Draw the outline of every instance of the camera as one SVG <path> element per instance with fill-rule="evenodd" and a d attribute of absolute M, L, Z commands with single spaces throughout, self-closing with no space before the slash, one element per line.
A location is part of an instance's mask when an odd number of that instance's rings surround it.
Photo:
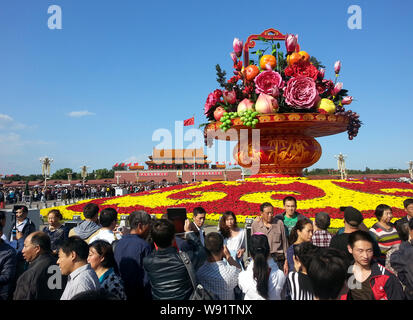
<path fill-rule="evenodd" d="M 175 233 L 183 233 L 185 232 L 184 228 L 185 224 L 185 220 L 187 219 L 187 215 L 186 208 L 167 208 L 167 219 L 170 220 L 174 223 L 175 227 Z"/>

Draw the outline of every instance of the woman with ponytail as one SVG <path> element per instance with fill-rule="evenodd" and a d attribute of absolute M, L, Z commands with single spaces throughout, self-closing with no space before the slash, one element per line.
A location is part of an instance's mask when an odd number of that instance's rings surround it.
<path fill-rule="evenodd" d="M 244 300 L 281 300 L 281 294 L 286 278 L 283 272 L 278 267 L 270 255 L 270 249 L 267 236 L 263 234 L 253 234 L 251 237 L 250 248 L 249 248 L 252 259 L 246 270 L 240 273 L 238 285 L 244 294 Z"/>
<path fill-rule="evenodd" d="M 299 244 L 306 242 L 311 242 L 312 237 L 313 233 L 313 225 L 312 221 L 306 218 L 298 221 L 296 225 L 291 231 L 289 238 L 289 242 L 290 246 L 287 250 L 288 272 L 294 271 L 294 262 L 293 258 L 294 252 L 294 247 Z"/>
<path fill-rule="evenodd" d="M 320 249 L 314 245 L 310 242 L 301 242 L 303 243 L 294 246 L 294 253 L 293 257 L 294 263 L 294 267 L 295 271 L 289 272 L 285 286 L 285 300 L 313 300 L 314 296 L 313 290 L 310 278 L 307 274 L 307 270 L 309 269 L 312 258 L 317 252 Z"/>

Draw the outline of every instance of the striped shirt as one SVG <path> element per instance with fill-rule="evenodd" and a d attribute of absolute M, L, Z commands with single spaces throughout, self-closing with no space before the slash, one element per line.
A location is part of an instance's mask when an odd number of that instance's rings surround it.
<path fill-rule="evenodd" d="M 84 266 L 78 268 L 74 271 L 68 276 L 68 280 L 64 291 L 60 299 L 61 300 L 70 300 L 76 295 L 83 292 L 91 290 L 100 290 L 100 284 L 96 274 L 89 264 L 85 264 Z"/>
<path fill-rule="evenodd" d="M 369 231 L 375 235 L 377 241 L 382 254 L 384 255 L 388 252 L 387 251 L 400 245 L 401 241 L 397 232 L 396 228 L 391 224 L 391 227 L 388 229 L 386 229 L 378 223 L 375 223 Z"/>
<path fill-rule="evenodd" d="M 286 283 L 286 300 L 313 300 L 314 296 L 313 297 L 313 292 L 312 285 L 310 279 L 307 275 L 300 272 L 289 272 Z"/>

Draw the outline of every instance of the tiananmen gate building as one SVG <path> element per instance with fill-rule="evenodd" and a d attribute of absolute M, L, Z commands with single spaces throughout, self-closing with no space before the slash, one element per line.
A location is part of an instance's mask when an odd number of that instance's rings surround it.
<path fill-rule="evenodd" d="M 241 169 L 227 169 L 225 165 L 218 165 L 220 164 L 211 165 L 211 161 L 207 159 L 202 148 L 198 149 L 158 149 L 154 148 L 152 155 L 148 157 L 150 159 L 145 162 L 148 168 L 145 171 L 144 166 L 131 166 L 129 171 L 115 171 L 115 181 L 119 178 L 119 183 L 154 182 L 190 182 L 194 180 L 194 175 L 196 181 L 232 181 L 243 178 Z"/>

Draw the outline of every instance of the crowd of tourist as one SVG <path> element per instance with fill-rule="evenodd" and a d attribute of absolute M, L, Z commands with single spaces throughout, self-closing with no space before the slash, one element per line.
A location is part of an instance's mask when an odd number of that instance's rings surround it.
<path fill-rule="evenodd" d="M 116 195 L 116 188 L 120 188 L 124 190 L 128 193 L 135 193 L 162 188 L 183 183 L 159 182 L 143 182 L 145 183 L 123 184 L 116 185 L 112 184 L 92 185 L 69 185 L 63 186 L 59 185 L 55 186 L 47 186 L 46 188 L 38 186 L 29 187 L 27 191 L 25 187 L 8 187 L 6 186 L 0 187 L 0 204 L 3 203 L 3 205 L 20 203 L 25 202 L 54 201 L 76 199 L 83 199 L 107 197 L 112 197 Z"/>
<path fill-rule="evenodd" d="M 222 300 L 413 300 L 413 199 L 406 199 L 403 204 L 407 215 L 392 224 L 391 206 L 378 205 L 375 212 L 378 222 L 367 230 L 360 211 L 350 206 L 342 208 L 345 226 L 334 235 L 329 232 L 330 218 L 326 212 L 319 212 L 312 221 L 297 212 L 297 200 L 290 196 L 283 199 L 285 213 L 275 215 L 271 203 L 263 203 L 255 220 L 244 228 L 238 226 L 236 216 L 230 211 L 224 211 L 216 231 L 205 233 L 204 226 L 206 211 L 201 207 L 194 208 L 192 222 L 186 219 L 183 226 L 184 232 L 178 232 L 179 221 L 167 213 L 160 219 L 154 219 L 144 211 L 135 211 L 128 216 L 128 225 L 123 228 L 119 227 L 117 210 L 109 208 L 100 210 L 98 205 L 90 203 L 83 208 L 84 220 L 71 229 L 63 224 L 60 212 L 54 208 L 48 212 L 48 224 L 39 231 L 27 217 L 28 207 L 20 206 L 16 211 L 16 221 L 9 235 L 2 234 L 7 216 L 0 211 L 0 299 L 29 300 L 51 299 L 70 300 L 190 300 L 204 298 Z"/>

